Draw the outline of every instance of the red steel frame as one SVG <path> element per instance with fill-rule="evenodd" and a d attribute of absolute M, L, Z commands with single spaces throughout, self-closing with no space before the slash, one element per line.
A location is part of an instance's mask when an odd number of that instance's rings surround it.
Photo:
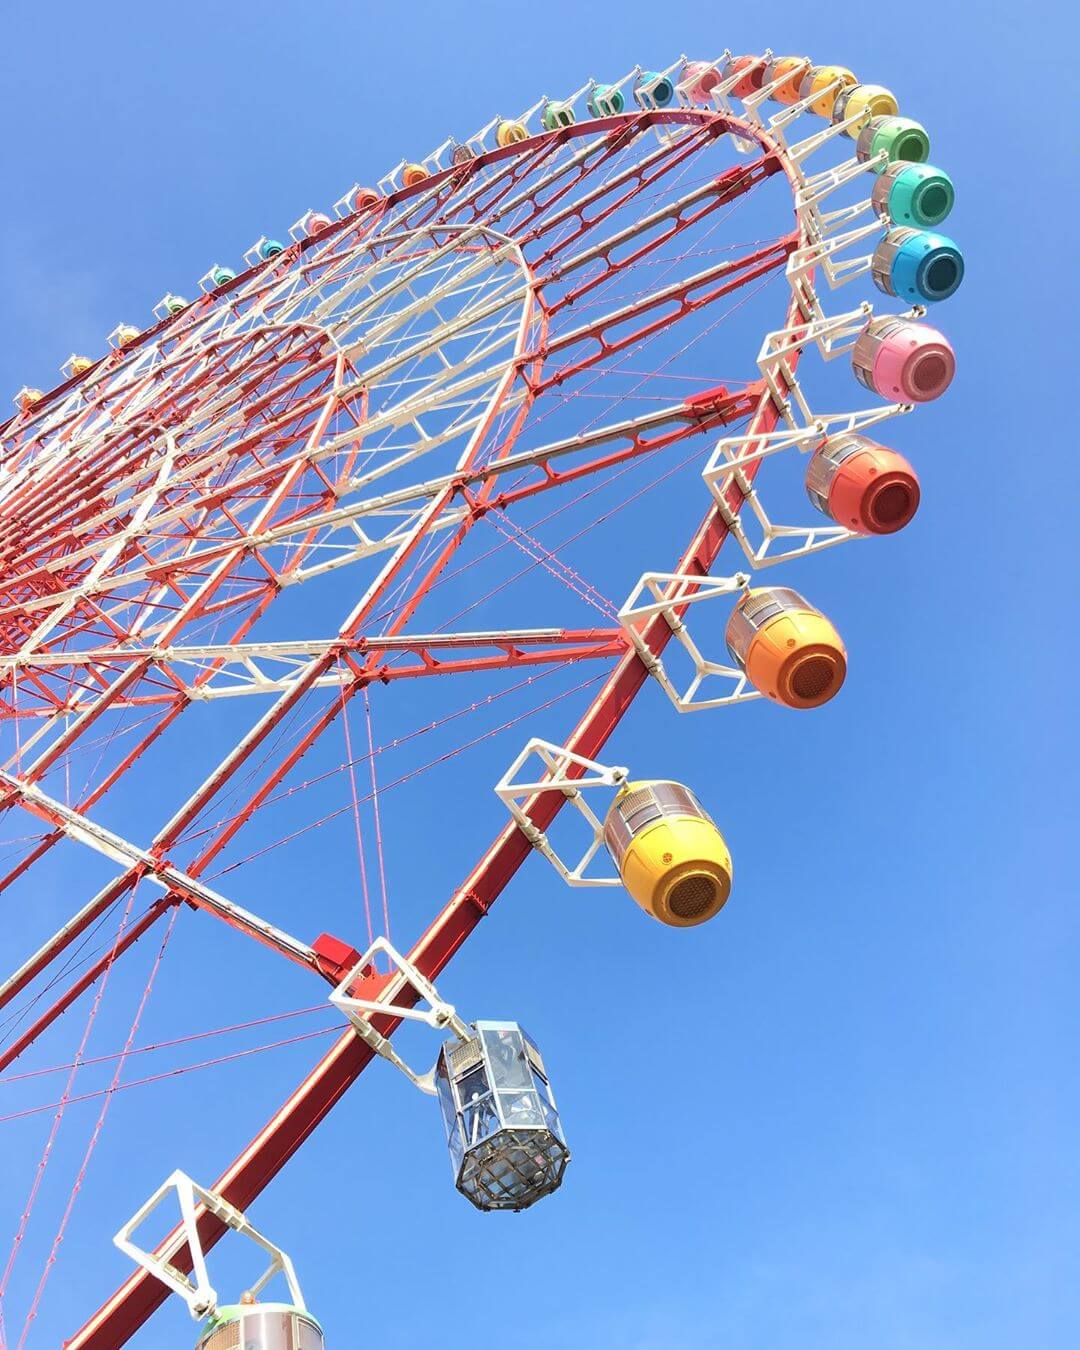
<path fill-rule="evenodd" d="M 372 682 L 454 670 L 479 670 L 537 661 L 619 655 L 618 663 L 566 744 L 574 753 L 595 759 L 648 676 L 647 668 L 618 628 L 562 632 L 548 643 L 505 645 L 496 656 L 439 659 L 430 647 L 408 640 L 401 632 L 470 527 L 487 512 L 681 438 L 752 414 L 751 433 L 768 433 L 778 422 L 777 408 L 759 383 L 735 396 L 720 388 L 671 412 L 680 429 L 652 439 L 629 433 L 620 449 L 564 471 L 540 460 L 538 482 L 501 493 L 496 490 L 503 460 L 466 470 L 433 497 L 426 521 L 455 501 L 469 508 L 378 641 L 365 639 L 362 624 L 411 559 L 426 531 L 419 529 L 388 564 L 379 591 L 351 617 L 333 648 L 313 661 L 153 842 L 149 864 L 131 868 L 99 894 L 57 941 L 0 993 L 0 1008 L 31 981 L 51 960 L 167 855 L 186 827 L 314 684 L 339 662 L 350 674 L 321 715 L 185 871 L 195 878 L 224 848 L 355 694 Z M 778 169 L 792 175 L 774 143 L 751 127 L 723 114 L 683 111 L 608 117 L 487 154 L 394 196 L 394 203 L 422 195 L 417 211 L 432 218 L 442 198 L 429 190 L 444 183 L 453 191 L 482 165 L 505 163 L 504 173 L 475 189 L 475 216 L 491 220 L 489 195 L 501 201 L 528 172 L 574 136 L 607 134 L 613 150 L 651 125 L 696 124 L 703 139 L 731 131 L 760 143 L 763 159 L 731 170 L 696 195 L 701 204 L 692 214 L 685 203 L 672 217 L 665 240 Z M 240 1209 L 252 1202 L 368 1065 L 374 1052 L 350 1030 L 345 1032 L 213 1188 Z M 532 851 L 519 827 L 508 823 L 409 954 L 412 961 L 431 980 L 439 975 Z M 673 321 L 671 313 L 611 338 L 606 330 L 624 318 L 611 316 L 553 340 L 521 360 L 510 376 L 527 386 L 517 426 L 534 397 Z M 139 1269 L 65 1345 L 70 1350 L 111 1350 L 124 1344 L 168 1296 L 166 1288 Z M 653 295 L 636 313 L 674 303 L 680 318 L 778 267 L 802 241 L 793 234 L 738 261 Z M 78 539 L 79 521 L 58 493 L 54 514 L 30 528 L 34 502 L 26 501 L 0 546 L 32 597 L 59 537 L 67 548 Z M 107 707 L 116 707 L 146 677 L 154 659 L 125 653 L 120 673 L 21 778 L 37 780 Z M 659 151 L 546 222 L 579 216 L 576 238 L 672 166 Z M 717 508 L 711 508 L 677 566 L 681 573 L 707 575 L 729 531 Z M 78 806 L 86 812 L 186 706 L 164 680 L 161 694 L 132 694 L 132 701 L 173 701 L 161 721 Z M 123 429 L 116 438 L 103 438 L 94 466 L 73 468 L 65 485 L 72 499 L 93 475 L 123 463 L 130 433 Z M 0 1060 L 1 1069 L 97 978 L 108 959 L 94 964 Z M 194 598 L 204 615 L 244 547 L 216 545 L 205 560 L 214 564 Z M 123 935 L 122 948 L 130 946 L 175 904 L 199 897 L 170 889 Z M 566 798 L 557 791 L 535 796 L 527 811 L 539 829 L 548 827 Z M 294 464 L 276 482 L 258 519 L 267 521 L 288 497 L 299 472 Z M 265 582 L 231 641 L 239 643 L 274 595 Z M 673 631 L 659 616 L 641 634 L 652 653 L 661 653 Z M 335 961 L 323 949 L 308 964 L 335 983 L 347 966 L 347 956 Z M 580 343 L 588 344 L 588 353 L 549 373 L 541 367 L 546 358 Z M 0 884 L 2 890 L 63 834 L 57 827 Z M 205 1249 L 226 1231 L 220 1221 L 203 1211 L 197 1226 Z M 581 207 L 626 183 L 626 194 L 586 221 Z M 582 179 L 570 171 L 570 181 L 535 209 L 537 218 Z M 412 650 L 416 663 L 386 665 L 386 652 Z M 642 249 L 615 263 L 606 255 L 607 276 L 639 260 Z M 275 260 L 275 267 L 292 265 L 305 251 L 306 241 Z M 225 508 L 225 490 L 199 503 L 200 509 Z M 35 688 L 46 706 L 57 702 L 39 676 Z M 375 1024 L 389 1036 L 399 1022 L 389 1013 Z M 315 369 L 330 369 L 312 333 Z M 312 415 L 318 402 L 309 393 L 296 418 Z M 169 406 L 179 408 L 185 385 L 173 383 Z M 553 311 L 592 288 L 592 281 L 563 297 Z M 793 300 L 785 321 L 790 327 L 804 321 Z M 726 505 L 737 512 L 743 499 L 733 485 Z M 0 810 L 20 799 L 16 791 L 0 795 Z M 255 478 L 273 483 L 273 466 L 263 466 Z M 393 993 L 400 1007 L 411 1001 L 404 986 Z M 183 609 L 158 646 L 183 625 Z M 310 365 L 296 374 L 295 385 L 312 378 Z M 191 1269 L 186 1247 L 173 1264 Z M 492 425 L 502 399 L 495 399 L 488 415 Z M 49 821 L 48 810 L 21 801 Z M 220 386 L 226 390 L 228 371 L 223 364 Z M 329 481 L 323 503 L 335 500 Z M 22 626 L 12 613 L 13 634 Z"/>

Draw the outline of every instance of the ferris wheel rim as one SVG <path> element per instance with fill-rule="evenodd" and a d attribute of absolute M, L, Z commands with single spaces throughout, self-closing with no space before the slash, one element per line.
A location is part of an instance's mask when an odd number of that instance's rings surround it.
<path fill-rule="evenodd" d="M 581 716 L 569 741 L 571 745 L 583 744 L 585 735 L 594 736 L 600 731 L 600 740 L 592 748 L 599 748 L 629 707 L 649 674 L 635 649 L 629 646 Z M 469 875 L 469 880 L 454 893 L 450 904 L 473 905 L 478 909 L 477 921 L 509 881 L 529 852 L 511 824 L 504 827 L 484 852 Z M 774 141 L 752 125 L 723 113 L 692 109 L 680 109 L 667 113 L 645 115 L 651 122 L 680 122 L 704 125 L 720 124 L 723 130 L 756 141 L 767 154 L 776 154 L 790 182 L 795 183 L 792 169 Z M 351 1078 L 334 1089 L 333 1103 L 362 1070 L 368 1058 L 347 1031 L 290 1098 L 290 1103 L 298 1102 L 311 1091 L 316 1080 L 347 1072 L 346 1061 L 360 1059 Z M 727 533 L 715 507 L 711 507 L 692 535 L 684 552 L 680 570 L 685 566 L 701 565 L 706 572 Z M 508 158 L 533 144 L 566 140 L 571 135 L 597 134 L 603 130 L 605 122 L 628 125 L 641 120 L 643 114 L 627 114 L 609 119 L 602 119 L 570 129 L 542 132 L 528 142 L 491 152 L 490 159 Z M 477 892 L 469 883 L 483 866 L 486 870 L 503 857 L 516 852 L 520 853 L 492 898 L 484 903 L 482 910 Z M 102 1325 L 101 1316 L 114 1316 L 120 1292 L 68 1344 L 72 1349 L 92 1345 L 94 1328 Z M 221 1179 L 223 1184 L 229 1186 L 229 1178 L 236 1175 L 271 1129 L 272 1121 Z M 458 171 L 452 168 L 414 188 L 401 189 L 396 196 L 403 199 L 420 193 L 452 177 Z M 425 931 L 412 949 L 414 954 L 445 926 L 449 904 Z M 771 402 L 765 401 L 755 417 L 758 429 L 764 429 L 767 418 L 776 416 Z M 786 321 L 788 326 L 799 323 L 800 313 L 794 297 L 788 304 Z M 458 942 L 432 973 L 442 969 L 457 949 Z M 618 713 L 605 729 L 598 725 L 616 708 Z M 133 1276 L 123 1288 L 134 1288 L 144 1271 Z M 228 285 L 230 290 L 242 283 L 246 273 Z M 659 625 L 654 632 L 658 641 L 663 636 Z M 271 259 L 251 271 L 271 266 Z M 13 419 L 9 419 L 0 431 L 5 433 Z M 797 352 L 791 363 L 793 370 L 798 360 Z M 387 577 L 379 593 L 391 583 Z M 287 1156 L 303 1141 L 298 1139 Z M 346 222 L 342 220 L 336 228 L 342 228 Z M 800 244 L 806 242 L 800 233 Z"/>
<path fill-rule="evenodd" d="M 359 1076 L 374 1053 L 347 1030 L 306 1077 L 275 1116 L 215 1184 L 215 1190 L 236 1195 L 238 1183 L 279 1122 L 321 1086 L 329 1083 L 326 1108 L 309 1124 L 312 1131 L 332 1105 Z M 444 969 L 459 943 L 437 965 L 425 966 L 422 952 L 448 924 L 451 905 L 476 907 L 478 920 L 494 902 L 480 901 L 473 883 L 481 868 L 493 866 L 502 853 L 519 854 L 495 895 L 499 895 L 531 850 L 513 822 L 500 831 L 449 902 L 410 948 L 410 957 L 432 977 Z M 594 752 L 599 749 L 647 680 L 648 672 L 634 648 L 629 648 L 580 717 L 567 743 L 569 748 L 582 748 L 584 732 L 601 721 L 607 711 L 618 704 L 625 684 L 635 685 L 616 719 L 595 744 L 589 743 Z M 138 1270 L 68 1344 L 68 1350 L 89 1350 L 96 1345 L 96 1330 L 118 1315 L 137 1289 L 145 1289 L 156 1306 L 157 1299 L 152 1278 Z M 693 560 L 696 545 L 707 545 L 714 558 L 727 534 L 716 509 L 711 507 L 692 535 L 678 569 L 682 572 Z M 736 122 L 739 132 L 757 141 L 767 152 L 779 154 L 789 181 L 794 188 L 794 172 L 774 143 L 750 124 Z M 786 326 L 797 324 L 801 316 L 796 299 L 790 298 L 786 311 Z M 769 400 L 760 409 L 758 429 L 767 429 L 765 423 L 777 413 Z M 306 1131 L 280 1159 L 271 1176 L 286 1162 L 310 1131 Z M 719 114 L 694 115 L 686 121 L 735 120 Z M 236 1202 L 242 1207 L 252 1197 L 240 1194 Z M 387 1017 L 384 1034 L 393 1029 L 394 1021 Z M 559 137 L 558 131 L 534 139 Z M 662 622 L 654 632 L 661 639 Z M 405 993 L 407 986 L 403 984 L 397 993 Z M 796 352 L 791 368 L 799 362 Z"/>

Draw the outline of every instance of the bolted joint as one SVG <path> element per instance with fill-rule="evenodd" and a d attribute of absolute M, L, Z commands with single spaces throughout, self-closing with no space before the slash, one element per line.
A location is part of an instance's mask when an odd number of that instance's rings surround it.
<path fill-rule="evenodd" d="M 546 854 L 550 852 L 550 845 L 545 832 L 541 830 L 526 816 L 520 816 L 517 821 L 519 828 L 533 847 Z"/>

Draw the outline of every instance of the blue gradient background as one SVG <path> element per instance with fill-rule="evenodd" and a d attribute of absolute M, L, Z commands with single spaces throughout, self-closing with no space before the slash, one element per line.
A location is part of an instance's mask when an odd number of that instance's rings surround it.
<path fill-rule="evenodd" d="M 235 260 L 262 230 L 281 234 L 308 204 L 329 204 L 353 179 L 374 180 L 400 157 L 587 78 L 723 50 L 805 51 L 889 85 L 933 133 L 933 158 L 955 175 L 959 201 L 947 229 L 965 248 L 967 281 L 935 318 L 956 342 L 960 370 L 951 392 L 902 431 L 923 477 L 924 507 L 915 525 L 856 568 L 843 549 L 828 560 L 828 595 L 855 659 L 842 699 L 819 717 L 798 718 L 755 705 L 733 718 L 678 719 L 642 699 L 620 734 L 619 748 L 664 744 L 663 772 L 702 786 L 737 849 L 737 891 L 723 918 L 687 941 L 604 902 L 565 896 L 535 859 L 445 978 L 448 995 L 474 1015 L 518 1016 L 538 1037 L 551 1063 L 575 1156 L 562 1193 L 524 1216 L 479 1217 L 449 1187 L 436 1112 L 378 1065 L 252 1210 L 254 1220 L 290 1250 L 332 1350 L 365 1345 L 647 1350 L 1049 1350 L 1077 1343 L 1076 870 L 1066 848 L 1075 788 L 1076 596 L 1065 587 L 1075 554 L 1075 175 L 1067 157 L 1076 119 L 1061 87 L 1077 25 L 1065 5 L 944 4 L 922 11 L 781 3 L 731 12 L 692 3 L 499 6 L 242 3 L 9 6 L 3 20 L 0 390 L 50 384 L 69 350 L 97 352 L 117 320 L 143 321 L 164 289 L 190 290 L 212 259 Z M 134 1140 L 209 1180 L 314 1057 L 310 1046 L 262 1058 L 240 1094 L 228 1069 L 118 1100 L 112 1123 L 127 1150 L 99 1149 L 29 1346 L 55 1347 L 127 1272 L 106 1238 L 168 1169 L 132 1150 Z M 170 983 L 160 1026 L 206 1026 L 202 988 L 233 983 L 237 1008 L 260 1006 L 242 962 L 232 968 L 203 921 L 178 938 L 189 974 Z M 0 1128 L 0 1251 L 6 1252 L 48 1117 Z M 9 1296 L 8 1329 L 19 1327 L 55 1222 L 33 1229 Z M 193 1327 L 175 1302 L 132 1343 L 146 1350 L 191 1344 Z M 397 886 L 412 883 L 413 827 L 391 816 L 386 844 Z M 81 1107 L 52 1182 L 72 1173 L 94 1108 Z M 286 1007 L 319 997 L 292 973 Z M 25 950 L 0 938 L 6 970 Z"/>

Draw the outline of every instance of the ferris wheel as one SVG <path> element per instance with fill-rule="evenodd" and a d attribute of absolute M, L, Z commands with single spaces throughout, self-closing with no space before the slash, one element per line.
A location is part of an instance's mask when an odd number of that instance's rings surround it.
<path fill-rule="evenodd" d="M 943 394 L 955 373 L 952 346 L 924 317 L 962 283 L 962 252 L 939 230 L 954 202 L 950 176 L 929 164 L 930 139 L 887 89 L 807 58 L 723 53 L 544 98 L 343 195 L 331 211 L 307 210 L 281 239 L 260 236 L 238 268 L 215 262 L 193 299 L 166 293 L 149 328 L 118 324 L 101 359 L 72 355 L 56 390 L 22 389 L 0 445 L 0 683 L 5 741 L 0 796 L 12 836 L 0 888 L 18 897 L 63 854 L 91 858 L 101 880 L 34 941 L 0 989 L 0 1076 L 47 1036 L 76 1036 L 66 1082 L 0 1277 L 0 1309 L 106 987 L 121 959 L 153 930 L 160 943 L 83 1159 L 82 1180 L 177 921 L 248 938 L 314 977 L 339 1027 L 332 1045 L 214 1185 L 148 1175 L 146 1204 L 116 1234 L 137 1270 L 64 1344 L 76 1350 L 123 1346 L 173 1291 L 200 1320 L 199 1350 L 237 1345 L 315 1350 L 324 1343 L 288 1257 L 244 1213 L 373 1060 L 384 1057 L 441 1106 L 455 1186 L 480 1210 L 524 1209 L 561 1185 L 570 1155 L 541 1047 L 513 1021 L 472 1021 L 446 1000 L 442 972 L 532 853 L 565 884 L 625 890 L 652 920 L 689 929 L 716 916 L 732 892 L 732 853 L 709 809 L 709 787 L 646 777 L 662 759 L 662 740 L 640 747 L 640 766 L 609 764 L 604 746 L 641 691 L 660 716 L 726 709 L 757 698 L 808 711 L 836 696 L 848 658 L 834 621 L 786 581 L 782 566 L 904 528 L 920 504 L 917 472 L 879 437 L 881 424 Z M 428 909 L 401 908 L 382 853 L 391 815 L 409 800 L 455 817 L 473 862 Z M 320 934 L 273 886 L 282 859 L 311 862 L 334 831 L 355 835 L 362 927 Z M 232 1228 L 270 1253 L 267 1273 L 242 1301 L 217 1299 L 206 1254 Z M 433 1071 L 408 1062 L 390 1040 L 405 1019 L 433 1029 Z M 28 1340 L 72 1205 L 18 1328 L 7 1310 L 9 1343 Z M 149 1213 L 172 1196 L 181 1222 L 157 1247 L 138 1236 Z M 500 813 L 494 837 L 464 837 L 482 812 Z M 278 1303 L 257 1300 L 275 1275 L 288 1287 Z"/>

